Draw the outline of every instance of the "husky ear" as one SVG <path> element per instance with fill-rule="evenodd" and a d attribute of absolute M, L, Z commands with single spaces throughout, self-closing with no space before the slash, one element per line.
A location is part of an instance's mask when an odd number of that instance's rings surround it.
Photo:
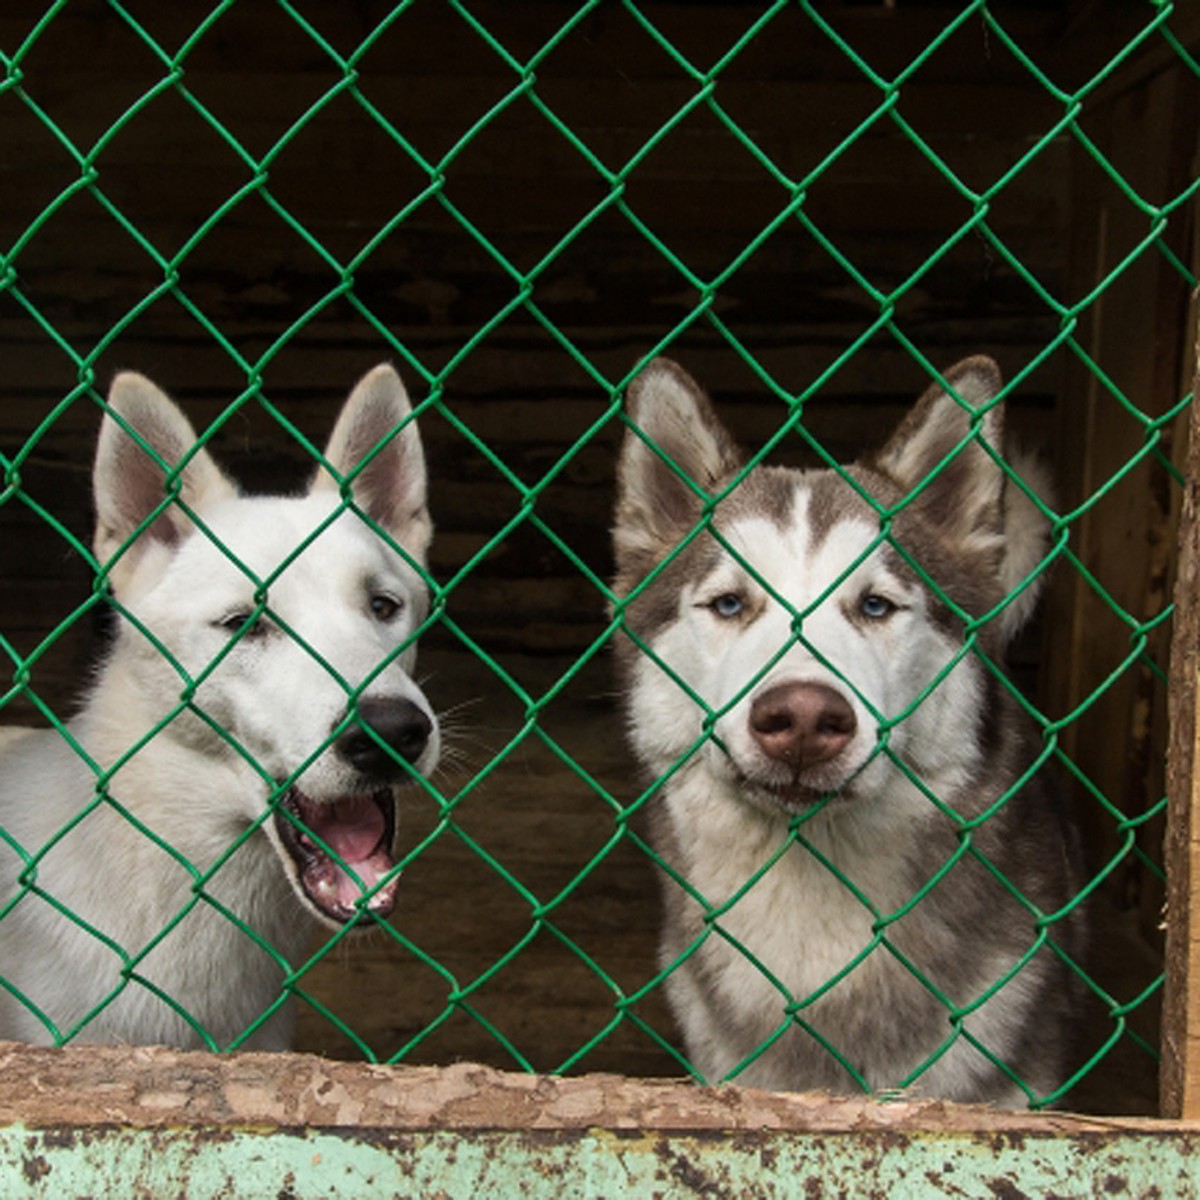
<path fill-rule="evenodd" d="M 912 508 L 942 534 L 950 548 L 959 556 L 979 556 L 989 565 L 997 587 L 996 600 L 1020 590 L 990 624 L 1002 645 L 1011 641 L 1032 614 L 1047 573 L 1039 569 L 1049 549 L 1050 524 L 1041 510 L 986 447 L 1003 456 L 1009 468 L 1047 505 L 1054 501 L 1048 475 L 1039 462 L 1006 446 L 1001 404 L 993 404 L 979 420 L 977 433 L 957 449 L 971 433 L 973 412 L 992 402 L 1003 384 L 999 368 L 991 358 L 980 356 L 960 361 L 944 375 L 956 396 L 934 384 L 922 396 L 873 463 L 908 492 L 925 485 Z"/>
<path fill-rule="evenodd" d="M 619 566 L 676 541 L 693 523 L 702 503 L 689 481 L 709 494 L 741 467 L 741 459 L 730 436 L 718 420 L 706 394 L 682 368 L 667 358 L 656 358 L 634 378 L 626 393 L 626 409 L 634 428 L 627 429 L 618 466 L 618 495 L 614 541 Z"/>
<path fill-rule="evenodd" d="M 342 478 L 356 471 L 351 486 L 356 505 L 417 559 L 423 561 L 432 535 L 432 524 L 426 505 L 426 470 L 422 446 L 407 393 L 395 369 L 383 363 L 366 374 L 353 389 L 336 422 L 323 456 L 337 477 L 320 467 L 313 481 L 312 490 L 339 490 Z"/>
<path fill-rule="evenodd" d="M 965 552 L 994 548 L 1002 530 L 1005 474 L 986 446 L 999 454 L 1003 451 L 1003 418 L 1000 404 L 992 405 L 978 420 L 977 433 L 971 433 L 975 412 L 993 400 L 1003 384 L 999 369 L 992 359 L 980 355 L 959 362 L 944 375 L 954 394 L 935 384 L 923 394 L 874 461 L 873 466 L 894 479 L 905 492 L 922 489 L 913 505 L 953 545 Z"/>
<path fill-rule="evenodd" d="M 135 532 L 138 539 L 113 567 L 109 576 L 118 592 L 143 553 L 153 547 L 173 547 L 193 526 L 183 509 L 173 502 L 144 528 L 140 528 L 167 494 L 165 476 L 195 447 L 196 435 L 188 420 L 164 392 L 142 375 L 124 371 L 116 376 L 110 389 L 98 441 L 93 477 L 97 524 L 93 548 L 98 561 L 106 564 Z M 236 489 L 203 448 L 191 456 L 179 479 L 179 500 L 195 512 L 236 494 Z"/>
<path fill-rule="evenodd" d="M 1004 593 L 1015 597 L 996 619 L 1002 642 L 1009 643 L 1031 617 L 1047 580 L 1048 572 L 1044 564 L 1050 547 L 1051 524 L 1045 513 L 1026 491 L 1026 486 L 1043 505 L 1051 507 L 1055 504 L 1055 487 L 1049 470 L 1042 460 L 1021 450 L 1009 450 L 1007 460 L 1015 475 L 1023 481 L 1024 487 L 1010 480 L 1005 483 L 1003 511 L 1004 548 L 999 580 Z"/>

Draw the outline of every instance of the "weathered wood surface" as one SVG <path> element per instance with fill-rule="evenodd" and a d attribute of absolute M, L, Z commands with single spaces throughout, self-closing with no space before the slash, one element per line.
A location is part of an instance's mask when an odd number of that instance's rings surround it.
<path fill-rule="evenodd" d="M 1073 232 L 1067 294 L 1083 297 L 1104 285 L 1101 295 L 1080 311 L 1074 337 L 1095 368 L 1072 354 L 1064 362 L 1057 407 L 1057 471 L 1063 512 L 1075 511 L 1069 546 L 1089 573 L 1062 567 L 1052 576 L 1044 625 L 1047 638 L 1039 696 L 1052 719 L 1081 709 L 1060 734 L 1062 747 L 1095 789 L 1131 818 L 1156 806 L 1164 794 L 1166 691 L 1161 681 L 1168 657 L 1170 625 L 1155 621 L 1171 603 L 1180 494 L 1165 465 L 1181 458 L 1187 417 L 1162 424 L 1154 455 L 1142 456 L 1154 421 L 1165 417 L 1191 387 L 1191 351 L 1186 321 L 1189 284 L 1174 264 L 1158 253 L 1123 262 L 1149 228 L 1148 215 L 1129 203 L 1082 147 L 1075 147 L 1072 168 Z M 1150 203 L 1166 203 L 1196 169 L 1200 94 L 1176 73 L 1162 73 L 1132 91 L 1111 95 L 1099 109 L 1094 138 Z M 1081 792 L 1077 810 L 1098 863 L 1118 851 L 1124 836 L 1112 814 Z M 1161 886 L 1138 863 L 1128 860 L 1120 870 L 1130 902 L 1140 906 L 1147 937 L 1154 938 L 1161 920 Z M 1164 230 L 1165 241 L 1183 263 L 1195 261 L 1192 228 L 1184 223 Z M 1163 825 L 1157 820 L 1138 831 L 1139 845 L 1152 857 L 1158 856 Z"/>
<path fill-rule="evenodd" d="M 49 1051 L 0 1042 L 0 1071 L 6 1083 L 0 1098 L 0 1125 L 127 1125 L 138 1127 L 205 1125 L 469 1130 L 510 1128 L 515 1130 L 588 1129 L 739 1132 L 798 1131 L 839 1133 L 877 1129 L 900 1133 L 927 1130 L 1057 1135 L 1168 1131 L 1163 1122 L 1100 1120 L 1067 1113 L 1030 1114 L 923 1099 L 882 1104 L 863 1098 L 835 1098 L 819 1093 L 772 1093 L 732 1086 L 705 1088 L 665 1079 L 636 1080 L 601 1074 L 565 1078 L 513 1073 L 465 1062 L 441 1069 L 340 1063 L 303 1055 L 242 1054 L 226 1058 L 154 1048 L 95 1047 Z"/>
<path fill-rule="evenodd" d="M 86 476 L 98 414 L 93 398 L 80 396 L 30 445 L 27 440 L 79 379 L 79 368 L 30 312 L 51 323 L 101 388 L 117 367 L 142 368 L 181 399 L 202 428 L 247 387 L 246 375 L 180 299 L 185 298 L 252 364 L 291 329 L 285 348 L 261 364 L 262 393 L 318 443 L 351 380 L 382 357 L 396 358 L 418 399 L 427 391 L 381 328 L 434 374 L 516 297 L 514 277 L 432 197 L 406 216 L 353 271 L 354 296 L 379 324 L 336 297 L 339 273 L 259 197 L 246 196 L 176 263 L 178 291 L 140 306 L 164 281 L 164 265 L 255 172 L 179 95 L 167 93 L 133 116 L 95 158 L 98 187 L 155 248 L 140 246 L 93 195 L 55 199 L 80 176 L 80 165 L 32 111 L 37 103 L 83 153 L 165 73 L 162 61 L 120 20 L 68 5 L 21 58 L 21 89 L 0 99 L 0 247 L 15 246 L 16 292 L 0 292 L 0 452 L 20 457 L 25 492 L 85 540 L 90 519 Z M 516 308 L 444 378 L 444 405 L 533 487 L 614 399 L 526 309 Z M 620 212 L 607 210 L 538 269 L 531 295 L 539 310 L 613 385 L 699 302 L 699 293 Z M 878 319 L 879 307 L 796 221 L 787 221 L 721 285 L 713 309 L 785 392 L 801 394 Z M 521 98 L 444 166 L 445 194 L 519 273 L 536 265 L 610 189 L 563 135 Z M 690 116 L 630 174 L 622 199 L 701 280 L 724 273 L 790 198 L 707 110 Z M 885 116 L 809 188 L 805 210 L 855 267 L 884 290 L 901 285 L 971 209 Z M 720 78 L 720 105 L 784 170 L 800 178 L 838 146 L 883 99 L 848 59 L 794 13 L 751 42 Z M 269 193 L 345 264 L 430 180 L 349 95 L 339 95 L 270 161 Z M 538 65 L 537 94 L 609 168 L 617 169 L 687 100 L 695 85 L 624 12 L 599 10 Z M 512 70 L 451 10 L 434 5 L 407 13 L 358 65 L 361 92 L 427 157 L 440 157 L 517 80 Z M 280 12 L 231 9 L 184 60 L 187 91 L 259 157 L 342 75 L 327 53 Z M 1050 119 L 1045 97 L 1011 58 L 995 54 L 977 29 L 960 33 L 905 91 L 904 112 L 934 151 L 977 187 L 1017 160 Z M 937 365 L 986 348 L 1015 371 L 1053 334 L 1054 320 L 980 238 L 966 237 L 897 299 L 897 318 Z M 487 645 L 545 653 L 581 649 L 594 637 L 604 599 L 544 536 L 524 524 L 489 553 L 455 595 L 454 615 Z M 444 416 L 431 411 L 422 423 L 434 477 L 435 571 L 444 578 L 487 543 L 519 508 L 523 496 Z M 926 381 L 905 350 L 883 333 L 836 371 L 805 407 L 805 425 L 840 459 L 870 446 Z M 87 585 L 73 553 L 21 503 L 0 506 L 0 557 L 21 567 L 0 571 L 0 628 L 26 653 Z M 1008 187 L 988 218 L 1039 279 L 1053 287 L 1065 263 L 1066 147 L 1054 141 Z M 610 421 L 537 498 L 536 512 L 601 578 L 608 574 L 607 524 L 618 426 Z M 776 430 L 786 409 L 702 317 L 670 347 L 719 398 L 735 432 L 753 446 Z M 264 488 L 295 480 L 304 464 L 253 399 L 213 444 Z M 847 10 L 836 24 L 876 69 L 900 69 L 945 22 L 918 12 L 901 22 Z M 675 5 L 645 9 L 696 63 L 713 62 L 749 25 L 739 6 L 706 5 L 700 22 Z M 576 11 L 568 4 L 480 7 L 480 20 L 527 55 Z M 137 14 L 169 54 L 193 30 L 185 6 L 157 6 Z M 346 54 L 371 28 L 356 6 L 333 6 L 318 24 L 335 48 Z M 1048 369 L 1021 392 L 1033 441 L 1045 441 L 1056 379 Z M 0 13 L 0 46 L 19 46 L 43 9 L 19 0 Z M 1052 51 L 1054 21 L 1021 13 L 1013 29 Z M 798 436 L 781 447 L 784 458 L 807 454 Z M 108 331 L 136 312 L 110 346 Z"/>
<path fill-rule="evenodd" d="M 1200 780 L 1197 776 L 1200 736 L 1200 571 L 1200 407 L 1192 407 L 1186 469 L 1186 484 L 1179 530 L 1169 694 L 1170 735 L 1167 759 L 1167 786 L 1169 801 L 1165 853 L 1168 868 L 1166 965 L 1167 979 L 1163 1018 L 1163 1066 L 1161 1076 L 1161 1106 L 1164 1116 L 1200 1117 L 1200 886 Z M 1200 365 L 1200 325 L 1197 321 L 1197 361 Z"/>

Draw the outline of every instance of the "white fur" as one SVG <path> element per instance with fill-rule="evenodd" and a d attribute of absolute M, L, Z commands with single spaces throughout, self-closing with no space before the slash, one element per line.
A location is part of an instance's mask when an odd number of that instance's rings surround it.
<path fill-rule="evenodd" d="M 227 1045 L 247 1035 L 241 1045 L 283 1049 L 290 1041 L 291 1015 L 282 986 L 285 971 L 300 964 L 321 916 L 302 895 L 267 805 L 273 786 L 296 782 L 313 801 L 331 805 L 363 785 L 329 743 L 355 688 L 361 698 L 402 697 L 428 715 L 432 732 L 414 768 L 426 774 L 439 759 L 437 721 L 411 675 L 416 647 L 402 649 L 427 612 L 426 590 L 418 571 L 429 540 L 424 464 L 408 400 L 394 371 L 380 366 L 349 397 L 309 491 L 297 497 L 242 497 L 201 449 L 180 475 L 182 503 L 120 549 L 163 494 L 163 471 L 192 453 L 196 435 L 177 408 L 149 380 L 125 373 L 114 384 L 96 452 L 97 556 L 107 566 L 121 616 L 113 645 L 68 733 L 33 731 L 0 739 L 0 826 L 12 842 L 0 840 L 0 975 L 12 990 L 0 989 L 0 1036 L 42 1043 L 77 1033 L 80 1040 Z M 269 613 L 305 643 L 277 628 L 231 645 L 227 619 L 252 610 L 259 581 L 265 583 Z M 355 500 L 412 558 L 411 564 L 351 509 L 338 512 L 343 480 Z M 404 605 L 393 620 L 379 620 L 370 603 L 383 593 Z M 172 997 L 204 1031 L 204 1037 L 154 992 Z M 390 435 L 386 448 L 363 467 L 361 457 Z M 152 456 L 129 437 L 126 425 L 151 443 Z"/>

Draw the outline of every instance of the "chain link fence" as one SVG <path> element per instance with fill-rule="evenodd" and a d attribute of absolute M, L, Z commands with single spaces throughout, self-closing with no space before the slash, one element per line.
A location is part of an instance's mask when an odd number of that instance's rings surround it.
<path fill-rule="evenodd" d="M 407 927 L 404 903 L 391 922 L 376 920 L 379 939 L 418 964 L 440 998 L 381 1053 L 350 1016 L 309 984 L 321 967 L 341 962 L 347 929 L 279 963 L 280 993 L 239 1036 L 221 1041 L 194 1024 L 197 1042 L 236 1049 L 287 998 L 336 1028 L 352 1054 L 408 1062 L 439 1043 L 439 1031 L 465 1019 L 498 1051 L 500 1062 L 566 1072 L 596 1062 L 596 1052 L 617 1036 L 636 1036 L 673 1069 L 693 1073 L 660 1006 L 672 964 L 617 967 L 589 942 L 584 921 L 562 918 L 624 854 L 649 876 L 672 871 L 641 831 L 659 783 L 641 792 L 618 769 L 591 763 L 553 716 L 581 682 L 608 675 L 613 640 L 626 635 L 605 544 L 624 390 L 643 363 L 659 352 L 723 362 L 758 406 L 740 431 L 753 437 L 752 463 L 780 454 L 832 466 L 874 442 L 880 408 L 822 437 L 823 401 L 840 379 L 877 361 L 909 371 L 888 397 L 939 376 L 939 272 L 960 269 L 964 254 L 1002 299 L 959 296 L 949 318 L 974 340 L 973 311 L 1005 305 L 1012 324 L 1022 324 L 1004 396 L 1053 395 L 1052 369 L 1135 431 L 1112 468 L 1100 460 L 1050 508 L 1052 561 L 1088 603 L 1073 602 L 1077 623 L 1100 601 L 1116 629 L 1118 651 L 1103 680 L 1060 695 L 1054 706 L 1022 702 L 1040 728 L 1044 758 L 1078 791 L 1088 840 L 1100 849 L 1077 903 L 1136 876 L 1147 896 L 1162 872 L 1155 847 L 1164 801 L 1112 794 L 1075 741 L 1090 712 L 1120 680 L 1136 677 L 1139 703 L 1160 707 L 1167 604 L 1129 608 L 1079 530 L 1140 471 L 1177 492 L 1173 432 L 1188 401 L 1180 369 L 1156 395 L 1131 394 L 1094 340 L 1094 313 L 1151 262 L 1183 292 L 1196 284 L 1187 240 L 1199 186 L 1190 154 L 1164 187 L 1125 169 L 1126 144 L 1113 151 L 1091 114 L 1110 102 L 1113 88 L 1147 62 L 1191 93 L 1200 87 L 1200 60 L 1170 0 L 1112 6 L 1100 33 L 1069 25 L 1062 59 L 1029 49 L 1034 18 L 1065 16 L 1070 5 L 916 5 L 905 37 L 862 49 L 861 18 L 909 22 L 903 5 L 836 6 L 799 2 L 724 6 L 601 4 L 521 6 L 522 15 L 471 4 L 357 4 L 335 18 L 326 6 L 239 0 L 175 9 L 69 0 L 15 13 L 0 23 L 0 134 L 11 203 L 0 223 L 7 404 L 0 510 L 12 530 L 36 528 L 83 586 L 68 599 L 60 587 L 40 612 L 16 586 L 2 626 L 4 720 L 50 724 L 89 762 L 63 721 L 73 688 L 48 665 L 113 607 L 104 567 L 87 548 L 87 512 L 32 484 L 41 458 L 71 456 L 81 474 L 115 364 L 151 370 L 166 387 L 228 397 L 199 424 L 202 443 L 252 428 L 262 444 L 291 442 L 292 463 L 319 461 L 304 415 L 278 396 L 305 397 L 310 363 L 338 351 L 331 315 L 404 376 L 431 448 L 430 506 L 439 518 L 439 464 L 475 462 L 501 497 L 488 520 L 436 542 L 424 645 L 473 660 L 463 678 L 500 693 L 521 716 L 489 752 L 417 786 L 430 807 L 418 837 L 402 825 L 396 871 L 407 873 L 449 841 L 522 911 L 523 931 L 466 974 Z M 552 888 L 529 883 L 531 872 L 463 817 L 473 799 L 523 771 L 531 746 L 573 791 L 602 836 L 570 850 Z M 1013 231 L 1011 198 L 1070 158 L 1085 189 L 1107 188 L 1137 232 L 1099 257 L 1085 287 L 1029 265 L 1030 247 Z M 854 157 L 903 151 L 937 185 L 944 207 L 925 215 L 903 270 L 875 270 L 855 222 L 878 236 L 877 216 L 836 211 L 823 192 Z M 536 544 L 571 576 L 571 654 L 556 656 L 535 687 L 509 651 L 542 635 L 499 587 L 502 634 L 477 619 L 478 594 L 498 585 L 495 563 L 513 548 Z M 571 1036 L 572 1048 L 548 1061 L 482 999 L 499 976 L 554 1009 L 554 972 L 521 973 L 547 940 L 598 984 L 604 998 Z M 954 91 L 939 91 L 931 102 L 921 90 L 931 74 L 955 83 L 947 60 L 968 40 L 1030 106 L 1017 152 L 990 154 L 987 94 L 949 150 L 926 130 Z M 654 198 L 660 158 L 704 133 L 757 182 L 748 190 L 742 233 L 708 253 L 680 203 L 716 179 L 718 201 L 738 205 L 738 182 L 721 192 L 719 164 L 707 178 L 689 158 L 684 188 Z M 774 43 L 798 49 L 796 73 L 820 63 L 846 110 L 822 126 L 819 152 L 801 155 L 774 126 L 772 83 L 790 99 L 792 78 L 748 80 L 738 73 Z M 1056 1102 L 1121 1047 L 1148 1061 L 1156 1053 L 1138 1021 L 1155 1006 L 1160 974 L 1121 992 L 1074 962 L 1103 1024 L 1061 1090 L 1028 1094 L 1034 1106 Z M 566 363 L 586 415 L 559 429 L 554 455 L 531 464 L 517 455 L 521 421 L 553 423 L 556 382 L 545 385 L 519 365 L 490 365 L 485 390 L 495 399 L 487 413 L 456 398 L 456 388 L 506 335 L 505 355 Z M 38 863 L 96 807 L 120 809 L 108 770 L 92 767 L 91 793 L 76 819 L 47 845 L 27 845 L 0 828 L 7 892 L 0 894 L 0 923 L 38 896 L 87 930 L 89 913 L 73 911 L 38 886 Z M 589 108 L 609 95 L 570 87 L 570 56 L 582 45 L 626 46 L 631 59 L 603 63 L 614 80 L 645 63 L 671 86 L 630 99 L 605 138 Z M 603 230 L 601 256 L 627 259 L 633 330 L 598 341 L 587 331 L 590 298 L 576 267 L 582 247 Z M 472 115 L 451 129 L 437 123 L 448 95 L 422 93 L 421 20 L 453 29 Z M 823 282 L 812 302 L 803 275 L 790 280 L 777 333 L 742 321 L 740 284 L 784 244 L 780 274 L 815 255 Z M 451 238 L 451 254 L 467 265 L 443 293 L 433 278 L 417 288 L 434 325 L 416 338 L 403 333 L 407 280 L 430 238 Z M 835 303 L 851 314 L 819 359 L 785 366 L 778 345 L 795 331 L 794 305 Z M 493 209 L 459 193 L 460 173 L 494 168 L 536 135 L 556 148 L 534 163 L 515 197 L 498 184 Z M 88 1037 L 88 1023 L 128 987 L 167 928 L 142 945 L 112 946 L 117 964 L 100 1008 L 46 1035 L 56 1043 Z M 553 204 L 562 154 L 585 180 L 537 239 L 520 239 L 524 208 Z M 170 928 L 211 906 L 210 883 L 268 812 L 208 871 L 188 863 L 192 895 Z M 575 522 L 562 520 L 555 496 L 580 473 L 595 470 L 600 484 Z M 233 96 L 263 53 L 263 116 L 230 117 Z M 176 148 L 145 133 L 168 112 L 204 149 Z M 671 297 L 657 312 L 637 297 L 648 255 Z M 395 190 L 372 183 L 367 201 L 353 196 L 357 172 L 385 159 Z M 109 75 L 60 91 L 61 71 L 86 72 L 90 50 Z M 83 265 L 75 272 L 53 250 L 59 230 L 71 228 Z M 143 332 L 166 309 L 151 363 L 133 361 Z M 114 257 L 137 266 L 95 272 L 95 246 L 120 244 Z M 490 917 L 486 905 L 452 935 L 481 937 Z M 45 1003 L 2 977 L 10 998 L 38 1014 Z M 436 706 L 461 698 L 462 686 L 426 685 Z M 347 151 L 339 172 L 305 141 Z M 1045 435 L 1049 408 L 1028 407 L 1028 424 Z M 796 1017 L 807 997 L 781 1000 L 780 1021 Z M 228 233 L 254 211 L 251 244 Z M 587 710 L 613 728 L 614 699 Z M 556 859 L 556 845 L 525 845 L 531 858 Z M 274 483 L 274 460 L 259 458 L 259 482 Z M 541 408 L 522 407 L 523 389 L 541 390 Z M 252 28 L 273 41 L 258 51 L 243 36 Z M 652 924 L 646 911 L 625 912 L 618 923 Z M 880 940 L 897 914 L 875 912 Z M 205 383 L 191 382 L 203 346 Z M 1022 684 L 1038 679 L 1035 648 Z M 31 380 L 31 401 L 17 396 L 17 382 Z M 853 1067 L 853 1047 L 830 1047 Z"/>

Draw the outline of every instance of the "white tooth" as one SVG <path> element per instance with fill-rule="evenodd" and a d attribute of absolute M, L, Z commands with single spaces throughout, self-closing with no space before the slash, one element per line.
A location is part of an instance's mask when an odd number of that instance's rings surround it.
<path fill-rule="evenodd" d="M 387 888 L 384 891 L 378 892 L 371 898 L 368 904 L 368 909 L 383 909 L 387 908 L 392 899 L 388 894 Z"/>

